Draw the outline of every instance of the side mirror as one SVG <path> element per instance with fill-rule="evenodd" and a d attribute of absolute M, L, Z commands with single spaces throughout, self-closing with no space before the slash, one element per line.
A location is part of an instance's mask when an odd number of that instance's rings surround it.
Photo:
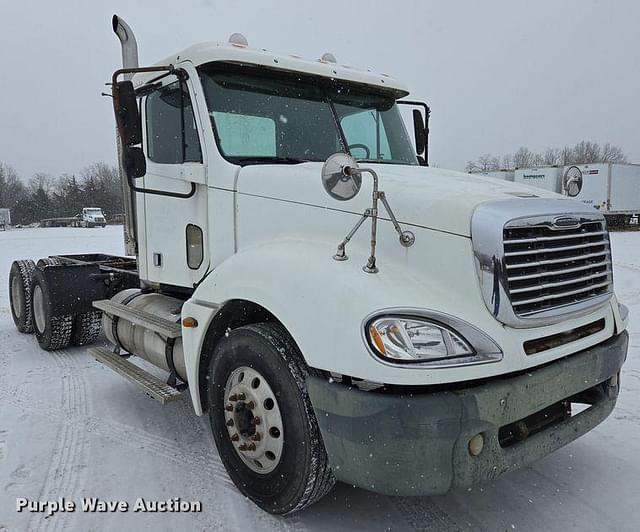
<path fill-rule="evenodd" d="M 414 109 L 413 113 L 414 131 L 417 155 L 421 158 L 425 150 L 427 139 L 425 126 L 422 114 L 419 109 Z"/>
<path fill-rule="evenodd" d="M 352 199 L 359 193 L 362 182 L 362 178 L 360 172 L 355 172 L 352 170 L 358 170 L 357 162 L 348 154 L 339 152 L 332 155 L 327 159 L 322 168 L 322 183 L 325 190 L 329 195 L 335 199 L 342 201 L 346 201 Z"/>
<path fill-rule="evenodd" d="M 132 179 L 142 177 L 146 174 L 146 160 L 142 148 L 138 147 L 128 146 L 124 148 L 124 162 L 126 173 L 129 179 Z"/>
<path fill-rule="evenodd" d="M 141 121 L 138 109 L 137 101 L 133 84 L 130 80 L 117 82 L 112 88 L 114 108 L 118 132 L 124 146 L 130 146 L 142 143 L 142 130 Z"/>
<path fill-rule="evenodd" d="M 398 100 L 396 103 L 401 106 L 409 106 L 413 108 L 411 115 L 413 119 L 414 135 L 417 158 L 421 166 L 429 166 L 428 152 L 429 148 L 429 123 L 431 111 L 429 107 L 426 103 L 420 101 Z M 417 107 L 423 109 L 424 116 L 420 111 Z M 407 115 L 406 120 L 408 126 L 409 119 Z"/>

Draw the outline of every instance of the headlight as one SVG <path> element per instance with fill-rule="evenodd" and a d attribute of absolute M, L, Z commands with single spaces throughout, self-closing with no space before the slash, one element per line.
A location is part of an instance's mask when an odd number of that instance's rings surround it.
<path fill-rule="evenodd" d="M 388 362 L 399 364 L 418 364 L 426 366 L 441 366 L 473 364 L 499 360 L 503 357 L 501 350 L 486 334 L 467 323 L 447 315 L 422 310 L 422 316 L 379 314 L 364 321 L 365 337 L 370 348 L 376 356 Z"/>

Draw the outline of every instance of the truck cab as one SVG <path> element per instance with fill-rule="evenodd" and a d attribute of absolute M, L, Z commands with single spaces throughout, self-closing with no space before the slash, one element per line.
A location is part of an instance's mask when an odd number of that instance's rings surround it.
<path fill-rule="evenodd" d="M 72 225 L 76 227 L 106 227 L 106 221 L 105 216 L 101 208 L 93 207 L 85 207 L 74 219 Z"/>
<path fill-rule="evenodd" d="M 58 317 L 75 316 L 92 309 L 102 313 L 102 328 L 116 349 L 92 348 L 93 355 L 165 403 L 186 389 L 197 415 L 208 415 L 218 452 L 237 488 L 267 511 L 283 515 L 298 511 L 325 495 L 337 479 L 373 491 L 395 495 L 433 495 L 485 481 L 544 456 L 595 427 L 612 412 L 619 389 L 618 374 L 626 356 L 628 312 L 615 298 L 608 232 L 602 213 L 552 192 L 427 166 L 426 150 L 428 106 L 408 99 L 409 89 L 391 77 L 338 64 L 329 53 L 314 61 L 250 47 L 244 37 L 234 34 L 228 43 L 197 44 L 149 67 L 139 67 L 133 31 L 116 16 L 113 27 L 122 42 L 123 68 L 114 74 L 112 83 L 125 197 L 125 243 L 135 265 L 114 258 L 60 257 L 59 262 L 35 269 L 34 293 L 73 278 L 77 287 L 81 266 L 88 272 L 81 308 L 52 303 Z M 135 354 L 167 371 L 167 382 L 158 381 L 127 359 Z M 405 101 L 414 109 L 408 132 L 399 109 Z M 34 301 L 35 322 L 50 323 Z M 15 300 L 20 302 L 21 281 L 16 281 Z M 42 347 L 52 347 L 39 327 Z M 12 279 L 22 278 L 19 264 Z"/>

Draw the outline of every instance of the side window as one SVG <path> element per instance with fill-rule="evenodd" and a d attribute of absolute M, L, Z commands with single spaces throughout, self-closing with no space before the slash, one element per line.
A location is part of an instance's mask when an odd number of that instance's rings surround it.
<path fill-rule="evenodd" d="M 368 110 L 348 115 L 341 120 L 341 126 L 352 154 L 355 158 L 388 160 L 392 159 L 391 151 L 381 115 L 376 110 Z"/>
<path fill-rule="evenodd" d="M 164 164 L 180 164 L 184 162 L 202 162 L 202 157 L 194 113 L 188 91 L 185 85 L 177 81 L 153 92 L 147 97 L 145 109 L 147 134 L 147 157 L 154 162 Z"/>
<path fill-rule="evenodd" d="M 212 114 L 222 150 L 226 156 L 276 156 L 276 126 L 274 120 L 266 117 L 236 114 L 237 113 L 213 112 Z"/>

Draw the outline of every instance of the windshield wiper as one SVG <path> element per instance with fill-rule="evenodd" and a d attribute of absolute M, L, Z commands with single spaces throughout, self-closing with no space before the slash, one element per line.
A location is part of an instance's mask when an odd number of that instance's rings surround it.
<path fill-rule="evenodd" d="M 304 159 L 292 157 L 266 156 L 257 156 L 255 157 L 235 157 L 231 158 L 233 162 L 242 166 L 253 164 L 299 164 L 307 162 L 311 162 L 307 159 Z"/>

